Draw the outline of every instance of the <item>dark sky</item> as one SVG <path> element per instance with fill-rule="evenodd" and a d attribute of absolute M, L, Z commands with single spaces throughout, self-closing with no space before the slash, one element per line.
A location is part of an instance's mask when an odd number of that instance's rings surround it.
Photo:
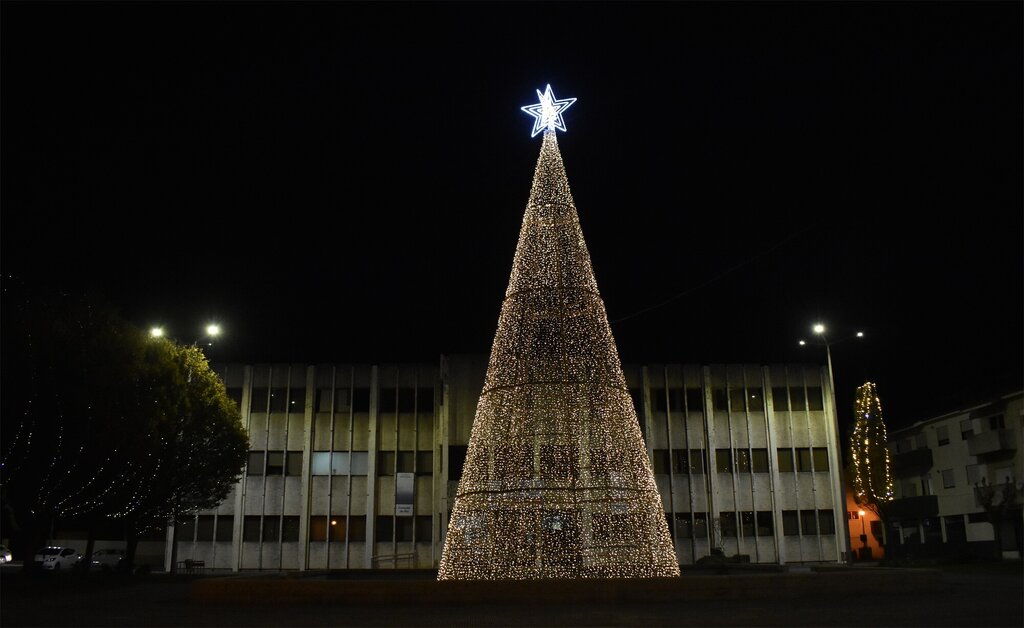
<path fill-rule="evenodd" d="M 540 145 L 521 109 L 549 82 L 558 98 L 576 97 L 559 143 L 620 354 L 625 362 L 824 362 L 824 349 L 795 344 L 819 318 L 840 338 L 862 328 L 868 337 L 832 346 L 841 414 L 848 415 L 854 388 L 868 378 L 877 381 L 889 426 L 899 426 L 1022 385 L 1022 3 L 438 3 L 6 3 L 2 10 L 2 274 L 67 290 L 98 289 L 136 325 L 164 324 L 179 340 L 191 341 L 208 318 L 217 318 L 227 333 L 211 354 L 219 361 L 436 361 L 440 353 L 489 352 Z"/>

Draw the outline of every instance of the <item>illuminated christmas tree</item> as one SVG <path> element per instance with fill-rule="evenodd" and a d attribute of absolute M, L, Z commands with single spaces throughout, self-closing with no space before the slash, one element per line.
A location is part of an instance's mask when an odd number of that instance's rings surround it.
<path fill-rule="evenodd" d="M 850 449 L 850 463 L 852 467 L 852 486 L 855 500 L 859 505 L 869 508 L 884 520 L 884 506 L 894 499 L 890 457 L 887 445 L 887 432 L 882 416 L 880 401 L 874 383 L 868 382 L 857 388 L 854 412 L 856 418 L 851 436 Z"/>
<path fill-rule="evenodd" d="M 549 85 L 537 105 L 522 108 L 535 117 L 534 136 L 543 131 L 543 141 L 470 439 L 464 471 L 458 488 L 439 570 L 438 579 L 622 578 L 679 576 L 679 570 L 661 502 L 588 253 L 558 147 L 554 129 L 566 130 L 560 114 L 576 99 L 555 100 Z"/>

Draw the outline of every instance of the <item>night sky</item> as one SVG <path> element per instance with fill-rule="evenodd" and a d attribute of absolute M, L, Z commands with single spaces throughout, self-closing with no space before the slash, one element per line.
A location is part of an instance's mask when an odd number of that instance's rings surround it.
<path fill-rule="evenodd" d="M 549 82 L 558 98 L 576 97 L 559 144 L 620 354 L 626 363 L 824 362 L 824 348 L 796 345 L 817 319 L 828 324 L 836 341 L 862 329 L 868 336 L 832 346 L 841 415 L 848 416 L 857 384 L 876 380 L 890 429 L 1023 386 L 1022 291 L 1022 3 L 512 3 L 7 3 L 2 2 L 2 93 L 2 273 L 21 282 L 73 291 L 97 290 L 137 326 L 164 325 L 172 336 L 189 343 L 209 318 L 219 320 L 227 334 L 210 352 L 215 361 L 371 362 L 436 361 L 441 353 L 489 353 L 540 145 L 530 134 L 533 119 L 521 112 Z"/>

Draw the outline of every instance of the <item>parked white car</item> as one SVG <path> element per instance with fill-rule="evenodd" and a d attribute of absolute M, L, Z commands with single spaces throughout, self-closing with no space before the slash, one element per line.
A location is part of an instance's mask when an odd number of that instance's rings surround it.
<path fill-rule="evenodd" d="M 68 569 L 74 567 L 82 558 L 75 548 L 57 548 L 59 552 L 46 555 L 42 563 L 42 569 L 47 570 L 58 571 L 62 569 Z"/>
<path fill-rule="evenodd" d="M 0 564 L 8 563 L 12 561 L 12 554 L 10 550 L 6 546 L 0 545 Z"/>
<path fill-rule="evenodd" d="M 59 554 L 62 548 L 58 546 L 46 546 L 36 550 L 33 557 L 33 563 L 41 565 L 45 561 L 48 556 Z"/>
<path fill-rule="evenodd" d="M 91 564 L 93 568 L 98 568 L 104 571 L 117 569 L 125 556 L 125 552 L 123 549 L 110 548 L 106 549 L 101 549 L 93 551 L 93 556 Z"/>

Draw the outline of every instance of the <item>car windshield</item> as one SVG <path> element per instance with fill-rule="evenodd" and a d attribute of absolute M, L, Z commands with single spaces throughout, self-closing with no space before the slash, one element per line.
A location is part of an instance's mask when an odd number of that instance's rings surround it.
<path fill-rule="evenodd" d="M 52 555 L 60 553 L 60 548 L 54 547 L 46 547 L 48 548 L 43 548 L 37 551 L 37 554 L 46 555 Z"/>

